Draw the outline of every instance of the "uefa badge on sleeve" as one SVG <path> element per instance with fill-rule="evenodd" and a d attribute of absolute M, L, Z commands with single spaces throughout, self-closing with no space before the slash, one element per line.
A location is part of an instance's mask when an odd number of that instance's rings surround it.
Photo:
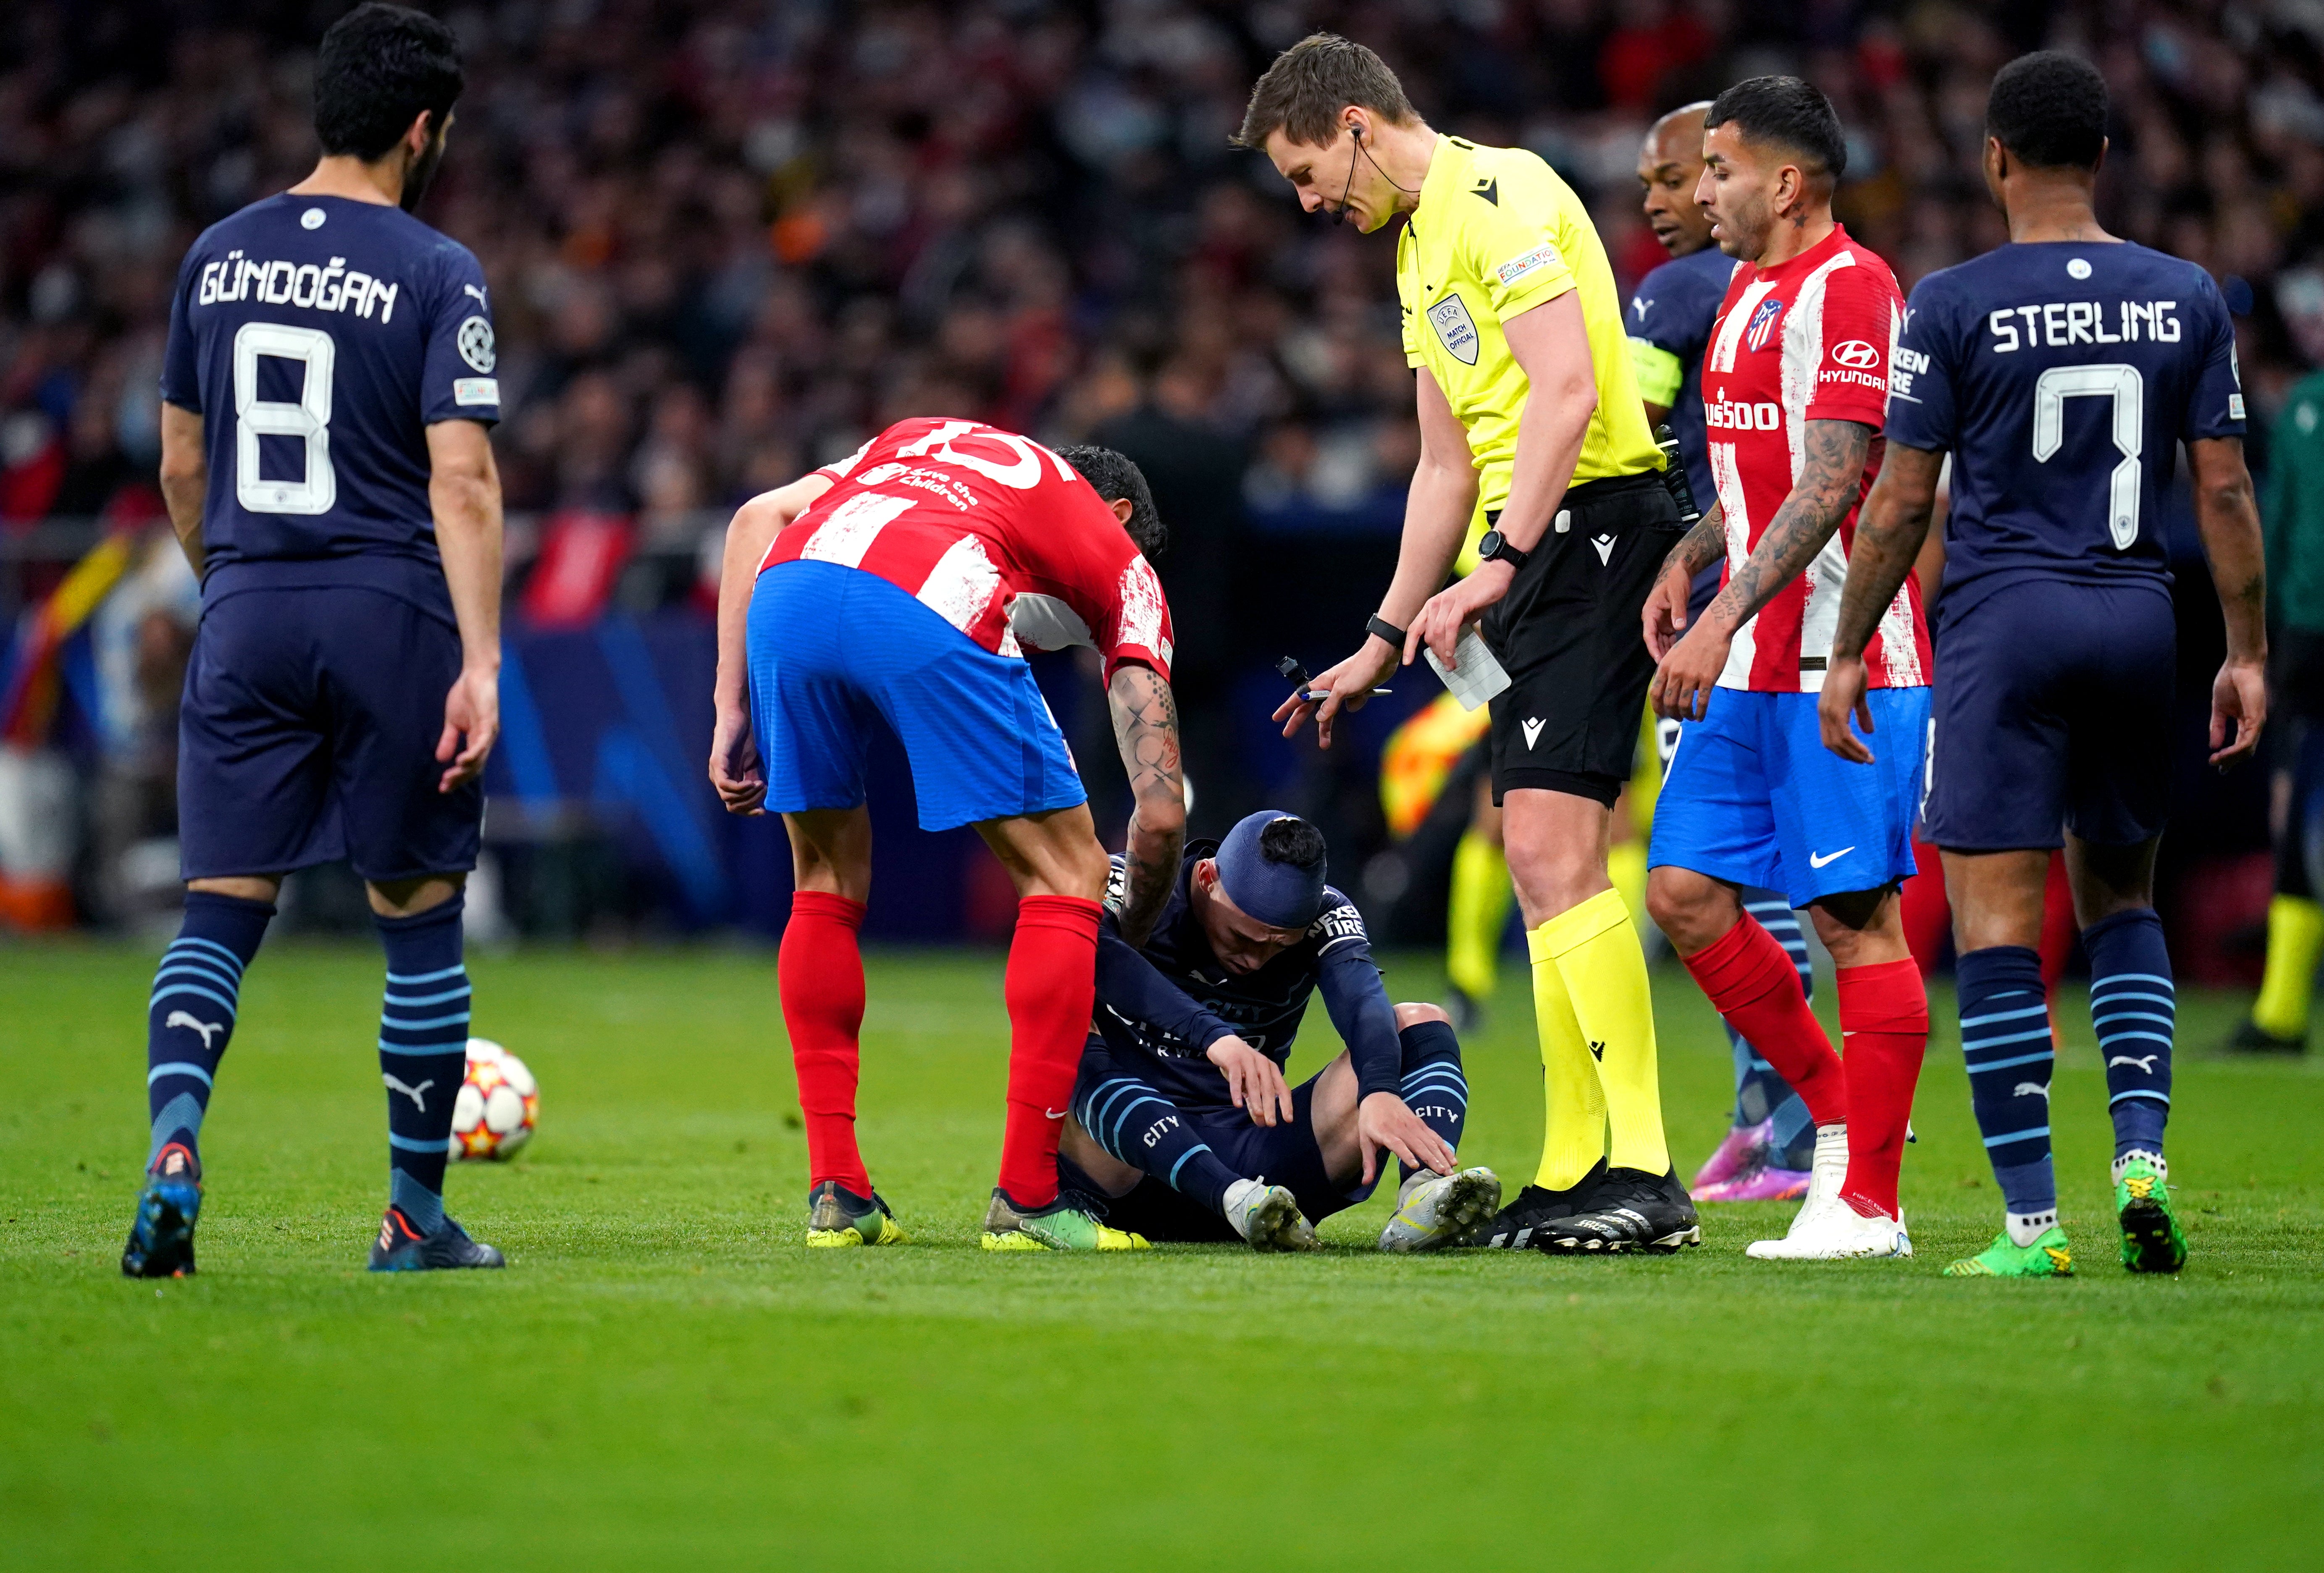
<path fill-rule="evenodd" d="M 481 315 L 471 315 L 459 325 L 456 334 L 456 345 L 464 361 L 479 373 L 492 373 L 496 363 L 495 339 L 492 324 Z"/>

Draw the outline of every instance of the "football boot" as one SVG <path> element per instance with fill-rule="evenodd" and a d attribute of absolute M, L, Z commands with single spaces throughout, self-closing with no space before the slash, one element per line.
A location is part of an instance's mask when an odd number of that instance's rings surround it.
<path fill-rule="evenodd" d="M 181 1143 L 167 1143 L 147 1173 L 121 1261 L 121 1273 L 132 1278 L 184 1277 L 195 1274 L 194 1235 L 203 1194 L 198 1158 Z"/>
<path fill-rule="evenodd" d="M 503 1254 L 493 1246 L 472 1240 L 456 1222 L 447 1216 L 435 1232 L 422 1236 L 400 1207 L 389 1206 L 370 1254 L 370 1272 L 398 1272 L 474 1268 L 501 1268 L 506 1265 Z"/>
<path fill-rule="evenodd" d="M 1449 1175 L 1438 1175 L 1425 1170 L 1415 1172 L 1399 1188 L 1397 1208 L 1379 1238 L 1380 1251 L 1404 1253 L 1436 1250 L 1455 1243 L 1496 1214 L 1502 1188 L 1497 1175 L 1486 1167 L 1471 1167 Z"/>
<path fill-rule="evenodd" d="M 891 1210 L 875 1190 L 868 1200 L 833 1181 L 825 1181 L 811 1188 L 806 1244 L 811 1247 L 853 1247 L 906 1244 L 908 1236 L 893 1220 Z"/>

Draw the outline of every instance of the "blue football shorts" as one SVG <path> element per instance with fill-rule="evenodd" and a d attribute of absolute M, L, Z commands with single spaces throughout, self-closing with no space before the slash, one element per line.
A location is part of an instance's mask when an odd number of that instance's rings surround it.
<path fill-rule="evenodd" d="M 1873 765 L 1850 764 L 1827 750 L 1821 741 L 1816 694 L 1714 689 L 1704 720 L 1683 723 L 1655 804 L 1649 866 L 1674 865 L 1738 885 L 1781 891 L 1795 908 L 1831 896 L 1880 888 L 1915 872 L 1911 838 L 1926 781 L 1932 700 L 1927 687 L 1871 689 Z"/>
<path fill-rule="evenodd" d="M 183 878 L 280 874 L 345 857 L 365 880 L 389 882 L 474 868 L 484 807 L 480 779 L 446 794 L 438 790 L 444 765 L 435 758 L 448 691 L 462 668 L 461 639 L 451 624 L 398 596 L 364 586 L 239 590 L 205 606 L 189 660 L 180 717 L 179 797 Z"/>
<path fill-rule="evenodd" d="M 2127 847 L 2162 833 L 2169 810 L 2176 670 L 2175 621 L 2170 595 L 2159 582 L 2112 585 L 2034 579 L 2008 584 L 1941 616 L 1935 691 L 1935 725 L 1925 836 L 1939 846 L 1964 851 L 2057 848 L 2066 829 L 2092 844 Z"/>
<path fill-rule="evenodd" d="M 909 593 L 868 571 L 827 562 L 798 560 L 770 566 L 757 580 L 750 607 L 746 646 L 752 716 L 768 784 L 767 809 L 782 813 L 855 807 L 866 802 L 866 758 L 876 726 L 891 727 L 908 758 L 919 826 L 930 832 L 1069 807 L 1087 801 L 1065 743 L 1026 661 L 987 651 Z"/>

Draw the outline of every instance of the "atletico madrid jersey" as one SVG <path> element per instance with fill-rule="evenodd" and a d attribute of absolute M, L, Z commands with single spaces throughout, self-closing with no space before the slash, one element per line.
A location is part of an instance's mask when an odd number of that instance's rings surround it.
<path fill-rule="evenodd" d="M 1711 334 L 1702 373 L 1708 456 L 1726 524 L 1729 578 L 1742 565 L 1793 490 L 1802 469 L 1807 423 L 1826 420 L 1858 422 L 1875 432 L 1855 503 L 1814 560 L 1737 632 L 1720 685 L 1770 692 L 1819 692 L 1838 616 L 1860 502 L 1878 473 L 1889 370 L 1904 301 L 1887 264 L 1835 225 L 1831 234 L 1809 250 L 1774 266 L 1737 268 Z M 1864 651 L 1869 683 L 1876 687 L 1927 684 L 1932 655 L 1917 584 L 1909 575 Z"/>
<path fill-rule="evenodd" d="M 1084 644 L 1102 657 L 1107 679 L 1126 660 L 1147 665 L 1167 678 L 1173 650 L 1169 615 L 1158 578 L 1108 506 L 1063 457 L 1024 437 L 966 419 L 913 419 L 892 425 L 847 459 L 817 471 L 837 483 L 773 540 L 760 569 L 795 560 L 827 561 L 872 573 L 914 595 L 981 646 L 1006 657 Z"/>

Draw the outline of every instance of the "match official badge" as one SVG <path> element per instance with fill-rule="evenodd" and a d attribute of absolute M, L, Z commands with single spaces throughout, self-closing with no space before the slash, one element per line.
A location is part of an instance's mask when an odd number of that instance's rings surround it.
<path fill-rule="evenodd" d="M 1761 351 L 1773 335 L 1784 307 L 1784 300 L 1771 294 L 1761 301 L 1747 327 L 1745 337 L 1748 347 L 1754 352 Z"/>
<path fill-rule="evenodd" d="M 1472 318 L 1461 297 L 1454 292 L 1427 309 L 1426 315 L 1445 350 L 1467 366 L 1474 366 L 1479 363 L 1480 337 Z"/>
<path fill-rule="evenodd" d="M 456 335 L 456 345 L 463 359 L 479 373 L 491 373 L 493 370 L 496 360 L 494 335 L 491 324 L 482 316 L 471 315 L 460 324 Z"/>

